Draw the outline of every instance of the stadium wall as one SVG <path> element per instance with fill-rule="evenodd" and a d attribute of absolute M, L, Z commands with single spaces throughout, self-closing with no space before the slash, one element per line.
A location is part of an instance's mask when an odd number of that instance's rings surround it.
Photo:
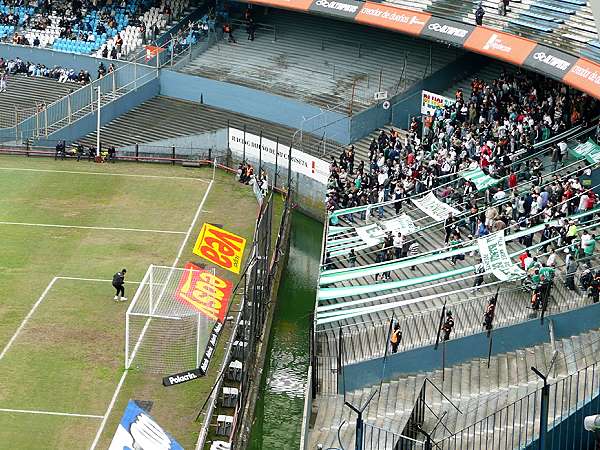
<path fill-rule="evenodd" d="M 533 346 L 549 341 L 548 321 L 552 319 L 556 339 L 566 338 L 593 329 L 600 328 L 600 304 L 594 304 L 583 308 L 555 315 L 543 322 L 538 319 L 507 327 L 500 328 L 493 330 L 493 343 L 492 354 L 495 355 L 514 351 L 521 348 Z M 442 346 L 435 350 L 433 345 L 388 356 L 386 361 L 382 358 L 375 359 L 345 366 L 342 377 L 338 377 L 338 393 L 353 390 L 377 384 L 382 380 L 387 381 L 406 374 L 435 370 L 442 368 Z M 482 333 L 446 341 L 445 359 L 447 368 L 476 358 L 488 358 L 489 343 L 486 333 Z"/>
<path fill-rule="evenodd" d="M 283 125 L 295 129 L 302 129 L 307 132 L 315 132 L 321 135 L 325 133 L 327 137 L 341 144 L 350 144 L 350 118 L 337 112 L 323 112 L 320 108 L 280 96 L 250 88 L 229 83 L 181 73 L 169 70 L 162 70 L 160 77 L 160 94 L 166 96 L 196 102 L 202 102 L 207 105 L 239 113 L 263 120 Z M 309 121 L 308 128 L 303 128 L 307 119 L 324 113 L 326 118 L 318 122 L 330 124 L 325 127 L 313 125 L 317 129 L 313 131 Z"/>

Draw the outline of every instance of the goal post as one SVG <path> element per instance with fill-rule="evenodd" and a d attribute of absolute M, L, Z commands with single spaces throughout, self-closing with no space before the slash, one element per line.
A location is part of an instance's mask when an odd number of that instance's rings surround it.
<path fill-rule="evenodd" d="M 126 312 L 125 347 L 125 369 L 133 368 L 146 372 L 168 374 L 198 368 L 202 359 L 216 320 L 204 312 L 200 302 L 195 302 L 191 295 L 196 295 L 193 281 L 201 271 L 151 265 L 144 276 Z M 214 269 L 202 269 L 202 272 L 209 272 L 214 276 Z"/>

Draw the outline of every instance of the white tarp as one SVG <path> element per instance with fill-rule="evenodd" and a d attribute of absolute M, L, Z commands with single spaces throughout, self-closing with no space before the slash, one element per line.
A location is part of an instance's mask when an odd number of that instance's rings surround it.
<path fill-rule="evenodd" d="M 229 127 L 229 147 L 233 153 L 240 157 L 245 154 L 246 158 L 250 158 L 255 161 L 259 161 L 259 156 L 262 162 L 275 165 L 277 151 L 277 165 L 287 172 L 288 164 L 289 146 L 281 144 L 277 145 L 277 142 L 264 138 L 251 133 L 245 132 L 245 148 L 244 145 L 244 131 Z M 326 185 L 329 177 L 329 163 L 320 159 L 298 150 L 292 148 L 292 159 L 291 170 L 304 175 Z"/>
<path fill-rule="evenodd" d="M 423 90 L 421 98 L 421 112 L 424 116 L 429 112 L 433 116 L 438 109 L 443 109 L 448 106 L 454 105 L 456 101 L 450 98 L 443 96 L 427 91 Z"/>
<path fill-rule="evenodd" d="M 492 272 L 500 281 L 504 281 L 515 278 L 521 278 L 525 273 L 514 263 L 511 260 L 506 247 L 504 236 L 504 230 L 503 230 L 478 239 L 477 241 L 485 272 Z"/>
<path fill-rule="evenodd" d="M 441 201 L 431 192 L 420 199 L 411 199 L 414 204 L 422 211 L 430 217 L 437 221 L 444 221 L 449 215 L 451 213 L 456 216 L 460 214 L 460 211 Z"/>

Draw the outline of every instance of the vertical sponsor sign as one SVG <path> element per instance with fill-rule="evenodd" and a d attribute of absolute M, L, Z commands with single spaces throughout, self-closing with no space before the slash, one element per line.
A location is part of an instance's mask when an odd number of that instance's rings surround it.
<path fill-rule="evenodd" d="M 465 42 L 464 47 L 474 52 L 484 54 L 494 58 L 500 59 L 516 65 L 522 65 L 526 59 L 531 53 L 537 44 L 530 40 L 512 35 L 496 30 L 483 27 L 476 27 Z"/>
<path fill-rule="evenodd" d="M 206 259 L 216 265 L 232 272 L 239 274 L 242 264 L 243 254 L 247 239 L 205 222 L 194 246 L 193 253 Z"/>
<path fill-rule="evenodd" d="M 431 17 L 431 14 L 409 10 L 367 1 L 360 10 L 356 16 L 356 22 L 383 28 L 391 29 L 395 31 L 417 36 L 420 35 L 425 25 Z"/>
<path fill-rule="evenodd" d="M 425 115 L 428 113 L 434 115 L 437 110 L 446 108 L 446 107 L 454 105 L 456 101 L 453 99 L 427 91 L 423 90 L 421 97 L 421 113 Z"/>
<path fill-rule="evenodd" d="M 123 415 L 110 445 L 109 450 L 129 450 L 133 449 L 156 450 L 183 450 L 182 446 L 169 434 L 145 411 L 141 408 L 133 401 L 129 400 L 127 407 Z"/>
<path fill-rule="evenodd" d="M 201 313 L 211 319 L 223 323 L 225 318 L 233 288 L 231 281 L 222 278 L 207 270 L 201 268 L 192 263 L 188 262 L 185 266 L 185 271 L 182 276 L 175 294 L 176 300 L 196 311 Z"/>

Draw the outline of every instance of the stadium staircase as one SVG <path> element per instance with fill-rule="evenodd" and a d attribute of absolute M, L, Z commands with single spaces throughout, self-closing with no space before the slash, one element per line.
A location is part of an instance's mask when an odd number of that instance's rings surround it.
<path fill-rule="evenodd" d="M 534 367 L 547 376 L 550 384 L 583 371 L 588 372 L 588 376 L 575 377 L 581 392 L 591 391 L 590 378 L 595 379 L 594 390 L 598 391 L 598 371 L 593 372 L 596 363 L 600 362 L 600 330 L 593 330 L 576 336 L 546 343 L 491 357 L 489 367 L 486 359 L 478 358 L 441 370 L 407 375 L 372 386 L 341 394 L 320 396 L 313 402 L 318 410 L 311 434 L 309 448 L 317 448 L 317 444 L 322 444 L 324 448 L 338 448 L 338 430 L 344 448 L 352 448 L 355 438 L 355 414 L 344 404 L 344 400 L 354 405 L 363 405 L 373 392 L 378 391 L 362 415 L 366 423 L 399 435 L 403 433 L 425 379 L 438 388 L 427 388 L 425 401 L 433 414 L 428 414 L 423 426 L 426 432 L 433 433 L 433 441 L 439 441 L 480 421 L 522 398 L 540 389 L 544 382 L 529 368 Z M 530 437 L 539 432 L 539 424 L 535 422 L 535 402 L 515 403 L 513 414 L 523 418 L 518 429 L 528 429 Z M 576 396 L 569 396 L 569 401 L 550 404 L 550 418 L 566 416 L 577 406 Z M 510 442 L 515 436 L 515 423 L 504 423 L 500 422 L 494 424 L 496 434 L 507 433 L 506 440 Z M 372 437 L 366 448 L 390 448 L 388 436 L 382 434 L 380 444 Z M 469 448 L 479 448 L 483 434 L 473 433 L 473 440 Z M 442 426 L 437 426 L 438 417 L 442 419 Z M 452 448 L 451 442 L 443 448 Z M 578 386 L 569 386 L 574 390 Z"/>
<path fill-rule="evenodd" d="M 235 33 L 237 44 L 230 44 L 223 40 L 179 69 L 184 72 L 238 84 L 293 98 L 325 108 L 349 111 L 350 99 L 354 113 L 374 103 L 373 94 L 379 90 L 387 90 L 391 95 L 402 91 L 413 83 L 442 68 L 462 54 L 461 50 L 377 29 L 319 17 L 285 11 L 272 10 L 268 15 L 257 14 L 256 22 L 269 27 L 257 32 L 255 41 L 249 41 L 244 30 L 239 28 Z"/>
<path fill-rule="evenodd" d="M 63 97 L 73 90 L 78 89 L 82 85 L 75 83 L 61 83 L 52 79 L 40 77 L 28 77 L 24 75 L 14 75 L 9 78 L 7 85 L 7 91 L 0 94 L 0 128 L 9 127 L 14 127 L 16 118 L 20 121 L 36 113 L 38 106 L 42 104 L 49 104 Z"/>
<path fill-rule="evenodd" d="M 104 146 L 113 145 L 117 147 L 154 142 L 163 139 L 196 134 L 227 128 L 228 124 L 242 130 L 245 124 L 248 132 L 256 134 L 262 131 L 265 138 L 274 140 L 278 138 L 285 145 L 289 145 L 295 130 L 279 125 L 197 103 L 161 96 L 157 96 L 143 103 L 115 119 L 102 128 L 101 137 Z M 309 134 L 305 134 L 303 150 L 310 153 L 310 149 L 319 148 L 320 142 Z M 79 140 L 83 143 L 89 145 L 96 142 L 96 131 Z"/>

